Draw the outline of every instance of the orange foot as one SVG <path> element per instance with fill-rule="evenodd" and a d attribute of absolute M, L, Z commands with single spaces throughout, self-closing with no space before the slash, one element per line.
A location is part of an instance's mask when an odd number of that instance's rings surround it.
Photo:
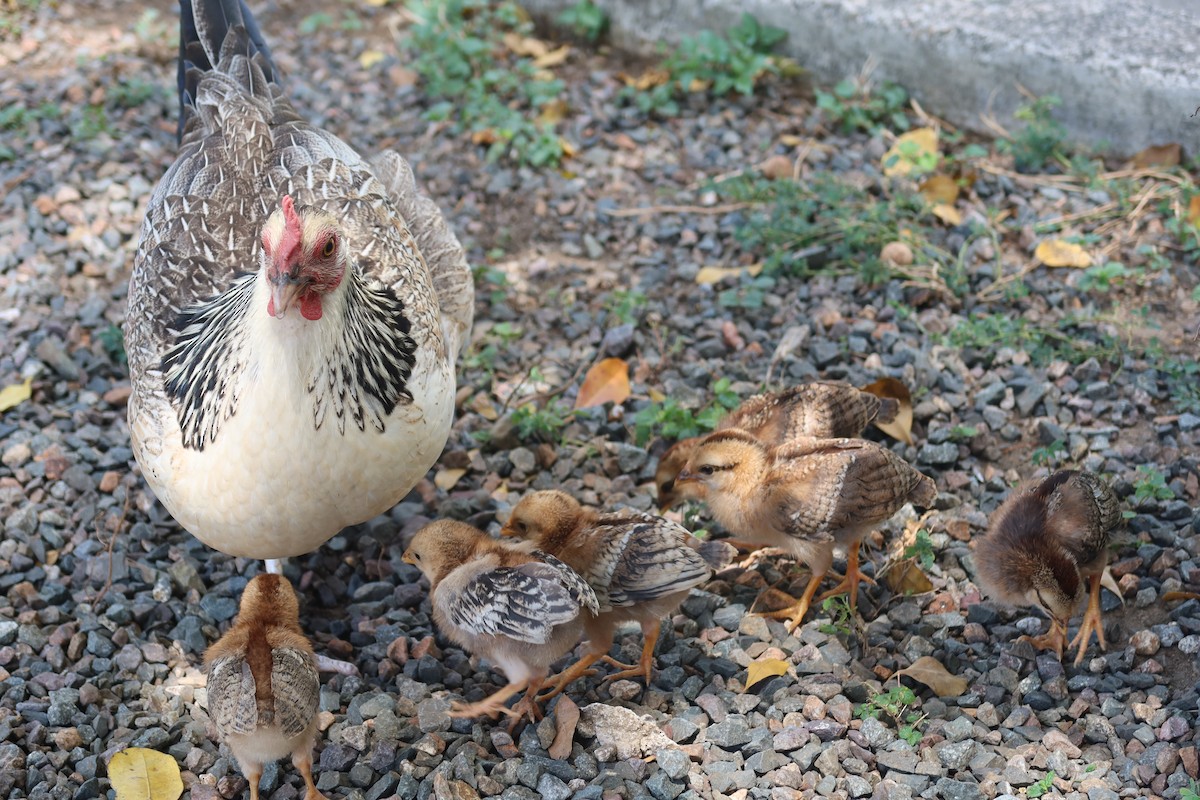
<path fill-rule="evenodd" d="M 864 583 L 871 585 L 877 585 L 875 580 L 861 571 L 859 564 L 859 545 L 856 541 L 849 549 L 846 574 L 835 587 L 823 594 L 818 599 L 822 601 L 842 593 L 848 594 L 849 605 L 852 612 L 856 612 L 858 590 L 859 584 Z"/>
<path fill-rule="evenodd" d="M 1045 634 L 1034 637 L 1026 635 L 1021 637 L 1016 641 L 1027 641 L 1037 649 L 1051 649 L 1056 653 L 1057 657 L 1061 660 L 1066 638 L 1066 629 L 1065 625 L 1056 620 L 1051 620 L 1050 630 Z"/>
<path fill-rule="evenodd" d="M 451 705 L 448 715 L 453 718 L 472 718 L 483 716 L 495 719 L 502 714 L 509 717 L 518 716 L 515 711 L 507 708 L 506 703 L 510 698 L 524 689 L 526 684 L 509 684 L 493 694 L 475 703 L 465 704 L 456 702 Z"/>
<path fill-rule="evenodd" d="M 660 620 L 652 623 L 643 624 L 644 645 L 638 665 L 623 664 L 607 656 L 603 657 L 606 662 L 618 668 L 620 671 L 605 677 L 604 682 L 614 681 L 622 679 L 634 679 L 641 678 L 646 686 L 650 687 L 653 665 L 653 654 L 660 632 Z"/>
<path fill-rule="evenodd" d="M 792 606 L 774 611 L 766 612 L 754 612 L 759 616 L 774 619 L 786 619 L 785 628 L 789 633 L 793 632 L 802 622 L 809 608 L 818 587 L 823 577 L 823 574 L 813 574 L 800 599 Z"/>
<path fill-rule="evenodd" d="M 1095 631 L 1101 651 L 1105 650 L 1106 646 L 1100 604 L 1100 591 L 1103 580 L 1097 576 L 1092 576 L 1090 584 L 1090 593 L 1089 602 L 1078 633 L 1067 646 L 1072 647 L 1078 646 L 1078 650 L 1074 665 L 1079 666 L 1083 661 L 1091 633 Z"/>

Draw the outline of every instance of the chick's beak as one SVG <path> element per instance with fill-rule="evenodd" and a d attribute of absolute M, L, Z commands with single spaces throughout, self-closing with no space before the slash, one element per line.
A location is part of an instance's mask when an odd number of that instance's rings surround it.
<path fill-rule="evenodd" d="M 675 485 L 676 487 L 681 483 L 696 481 L 698 480 L 698 476 L 694 473 L 690 472 L 688 469 L 684 468 L 677 476 L 675 480 Z"/>
<path fill-rule="evenodd" d="M 417 563 L 416 557 L 411 549 L 407 549 L 402 556 L 402 561 L 412 565 L 416 565 Z"/>

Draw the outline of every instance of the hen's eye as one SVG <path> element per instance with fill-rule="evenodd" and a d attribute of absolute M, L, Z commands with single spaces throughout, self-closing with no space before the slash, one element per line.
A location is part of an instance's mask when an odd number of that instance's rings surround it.
<path fill-rule="evenodd" d="M 322 256 L 325 258 L 329 258 L 333 256 L 336 248 L 334 239 L 331 237 L 326 240 L 325 244 L 322 250 Z"/>

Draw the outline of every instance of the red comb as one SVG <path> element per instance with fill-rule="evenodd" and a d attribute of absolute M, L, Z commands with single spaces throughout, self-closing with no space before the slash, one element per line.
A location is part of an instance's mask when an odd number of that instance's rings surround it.
<path fill-rule="evenodd" d="M 285 223 L 275 254 L 276 263 L 282 267 L 291 264 L 300 245 L 302 230 L 300 219 L 295 209 L 294 202 L 290 196 L 286 195 L 282 198 L 281 205 L 284 213 Z"/>

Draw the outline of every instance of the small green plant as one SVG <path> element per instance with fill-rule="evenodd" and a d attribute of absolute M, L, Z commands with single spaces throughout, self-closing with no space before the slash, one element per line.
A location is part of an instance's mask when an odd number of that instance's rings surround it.
<path fill-rule="evenodd" d="M 935 550 L 933 542 L 928 532 L 922 528 L 916 532 L 914 543 L 904 548 L 903 557 L 914 559 L 922 569 L 927 571 L 933 567 L 935 560 Z"/>
<path fill-rule="evenodd" d="M 861 719 L 869 717 L 880 719 L 883 715 L 891 718 L 896 725 L 899 738 L 914 746 L 921 740 L 922 736 L 918 729 L 924 719 L 924 715 L 910 709 L 918 701 L 914 692 L 907 687 L 899 684 L 886 691 L 875 695 L 856 709 L 855 717 Z"/>
<path fill-rule="evenodd" d="M 850 608 L 847 596 L 842 593 L 825 599 L 821 604 L 821 610 L 830 616 L 830 623 L 823 623 L 818 626 L 818 630 L 828 635 L 839 636 L 848 636 L 852 633 L 854 626 L 854 614 Z"/>
<path fill-rule="evenodd" d="M 1180 800 L 1200 800 L 1200 781 L 1192 779 L 1187 787 L 1180 788 Z"/>
<path fill-rule="evenodd" d="M 1175 497 L 1174 491 L 1167 486 L 1165 477 L 1161 471 L 1149 465 L 1142 465 L 1137 468 L 1138 478 L 1133 482 L 1134 490 L 1134 497 L 1136 504 L 1140 505 L 1148 501 L 1170 500 Z"/>
<path fill-rule="evenodd" d="M 97 332 L 96 337 L 106 353 L 114 363 L 123 366 L 127 364 L 127 357 L 122 330 L 117 325 L 111 325 Z"/>
<path fill-rule="evenodd" d="M 157 84 L 137 78 L 120 80 L 117 85 L 109 90 L 107 96 L 114 104 L 121 108 L 134 108 L 143 104 L 155 96 L 158 92 Z"/>
<path fill-rule="evenodd" d="M 961 425 L 955 425 L 948 433 L 949 440 L 957 443 L 968 442 L 978 435 L 978 430 L 975 426 Z"/>
<path fill-rule="evenodd" d="M 776 279 L 768 275 L 761 275 L 753 277 L 744 276 L 739 286 L 720 291 L 717 296 L 718 304 L 724 308 L 757 309 L 765 305 L 767 295 L 773 290 L 776 284 Z"/>
<path fill-rule="evenodd" d="M 645 445 L 655 433 L 666 440 L 673 441 L 698 436 L 712 431 L 729 410 L 737 406 L 741 399 L 731 388 L 732 382 L 725 377 L 714 382 L 712 386 L 714 401 L 699 412 L 694 412 L 682 406 L 673 398 L 667 398 L 661 402 L 652 403 L 639 410 L 634 416 L 635 441 L 640 445 Z"/>
<path fill-rule="evenodd" d="M 847 134 L 859 130 L 873 133 L 884 128 L 896 131 L 905 131 L 911 126 L 904 109 L 908 101 L 908 94 L 904 88 L 892 83 L 884 82 L 877 88 L 847 79 L 840 82 L 830 91 L 817 90 L 816 95 L 816 104 L 831 124 Z"/>
<path fill-rule="evenodd" d="M 1200 364 L 1193 360 L 1179 360 L 1172 358 L 1167 358 L 1160 361 L 1159 368 L 1165 376 L 1167 388 L 1175 408 L 1179 413 L 1188 412 L 1200 415 Z"/>
<path fill-rule="evenodd" d="M 712 384 L 711 389 L 713 396 L 714 408 L 721 410 L 727 410 L 735 408 L 740 404 L 741 400 L 740 396 L 732 389 L 732 381 L 728 378 L 720 378 Z"/>
<path fill-rule="evenodd" d="M 511 0 L 494 3 L 481 0 L 410 0 L 409 9 L 417 19 L 410 32 L 410 45 L 415 57 L 411 65 L 422 79 L 425 92 L 436 101 L 426 114 L 429 119 L 451 121 L 456 132 L 469 134 L 475 142 L 486 144 L 489 161 L 507 157 L 518 163 L 542 166 L 558 164 L 565 152 L 563 143 L 543 111 L 560 96 L 565 85 L 558 79 L 546 79 L 531 57 L 515 54 L 503 44 L 507 33 L 527 38 L 534 29 L 527 15 Z"/>
<path fill-rule="evenodd" d="M 1052 467 L 1056 466 L 1064 460 L 1067 454 L 1066 442 L 1062 439 L 1056 439 L 1049 444 L 1034 449 L 1031 457 L 1032 463 L 1036 466 L 1043 466 Z"/>
<path fill-rule="evenodd" d="M 591 44 L 599 42 L 606 32 L 609 24 L 609 19 L 605 11 L 597 6 L 592 0 L 579 0 L 558 15 L 556 22 L 569 30 L 577 37 Z"/>
<path fill-rule="evenodd" d="M 608 297 L 605 304 L 606 310 L 621 324 L 636 324 L 647 302 L 647 296 L 635 290 L 617 290 L 613 291 Z"/>
<path fill-rule="evenodd" d="M 1134 273 L 1119 262 L 1110 261 L 1090 267 L 1080 276 L 1079 289 L 1086 291 L 1095 291 L 1106 293 L 1124 284 Z"/>
<path fill-rule="evenodd" d="M 540 409 L 530 403 L 517 408 L 512 417 L 518 437 L 523 441 L 558 443 L 561 438 L 561 431 L 570 421 L 571 411 L 558 403 L 549 403 Z"/>
<path fill-rule="evenodd" d="M 325 12 L 315 12 L 304 17 L 300 22 L 298 28 L 299 33 L 306 36 L 310 36 L 324 29 L 331 27 L 335 24 L 335 19 L 332 14 Z"/>
<path fill-rule="evenodd" d="M 523 329 L 506 320 L 495 324 L 489 332 L 489 335 L 494 335 L 498 337 L 503 344 L 508 344 L 520 338 L 523 334 Z"/>
<path fill-rule="evenodd" d="M 1027 797 L 1034 799 L 1042 797 L 1053 789 L 1053 784 L 1057 774 L 1053 771 L 1049 771 L 1043 778 L 1032 784 L 1027 788 L 1026 793 Z"/>
<path fill-rule="evenodd" d="M 1010 140 L 998 142 L 998 146 L 1012 155 L 1016 169 L 1020 172 L 1027 173 L 1039 171 L 1050 161 L 1063 158 L 1063 145 L 1067 130 L 1052 115 L 1052 110 L 1061 104 L 1061 99 L 1054 95 L 1045 95 L 1018 109 L 1014 116 L 1025 123 L 1025 127 Z"/>
<path fill-rule="evenodd" d="M 102 134 L 111 133 L 107 115 L 103 106 L 97 105 L 88 105 L 82 111 L 80 116 L 71 122 L 71 133 L 73 140 L 84 141 L 96 138 Z"/>

